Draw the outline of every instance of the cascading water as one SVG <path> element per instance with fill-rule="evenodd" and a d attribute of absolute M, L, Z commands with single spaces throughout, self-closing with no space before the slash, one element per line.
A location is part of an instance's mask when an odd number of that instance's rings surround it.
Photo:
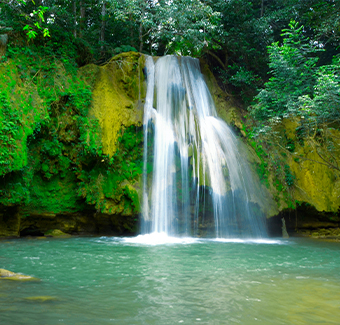
<path fill-rule="evenodd" d="M 263 215 L 258 210 L 255 214 L 255 204 L 251 202 L 254 190 L 252 177 L 246 164 L 238 152 L 239 142 L 225 122 L 218 118 L 214 103 L 200 70 L 199 60 L 188 57 L 165 56 L 157 60 L 156 65 L 151 57 L 147 57 L 146 62 L 147 92 L 144 113 L 144 172 L 142 226 L 142 233 L 164 233 L 170 236 L 205 236 L 221 238 L 240 237 L 261 237 L 266 235 Z"/>

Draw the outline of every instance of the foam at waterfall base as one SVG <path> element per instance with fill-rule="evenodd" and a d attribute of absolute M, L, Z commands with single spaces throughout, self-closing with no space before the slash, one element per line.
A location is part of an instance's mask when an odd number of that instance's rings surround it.
<path fill-rule="evenodd" d="M 149 234 L 139 235 L 135 237 L 126 237 L 121 239 L 122 242 L 135 244 L 150 245 L 180 244 L 191 244 L 207 242 L 208 241 L 213 242 L 230 243 L 253 244 L 275 244 L 279 245 L 286 244 L 288 241 L 277 239 L 271 239 L 261 238 L 253 239 L 225 238 L 217 238 L 211 239 L 205 238 L 183 237 L 178 237 L 170 236 L 163 232 L 154 232 Z"/>
<path fill-rule="evenodd" d="M 212 241 L 228 243 L 240 243 L 259 244 L 285 244 L 289 242 L 287 241 L 277 239 L 257 238 L 256 239 L 252 238 L 248 239 L 230 238 L 215 238 L 217 239 L 212 239 Z"/>
<path fill-rule="evenodd" d="M 140 244 L 151 245 L 175 244 L 190 244 L 198 242 L 198 238 L 186 237 L 176 237 L 168 236 L 166 233 L 162 232 L 155 232 L 148 234 L 140 235 L 136 237 L 128 237 L 124 238 L 124 242 Z"/>

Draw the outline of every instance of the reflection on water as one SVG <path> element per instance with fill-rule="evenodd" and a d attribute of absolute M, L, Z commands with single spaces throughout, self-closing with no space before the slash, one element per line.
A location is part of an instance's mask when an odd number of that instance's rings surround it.
<path fill-rule="evenodd" d="M 9 324 L 177 324 L 338 324 L 340 317 L 340 248 L 338 244 L 299 239 L 286 241 L 274 240 L 265 243 L 243 240 L 218 241 L 187 238 L 179 239 L 168 238 L 159 245 L 150 245 L 150 237 L 139 237 L 133 238 L 84 238 L 0 241 L 0 267 L 40 278 L 40 282 L 20 282 L 0 280 L 0 324 Z"/>

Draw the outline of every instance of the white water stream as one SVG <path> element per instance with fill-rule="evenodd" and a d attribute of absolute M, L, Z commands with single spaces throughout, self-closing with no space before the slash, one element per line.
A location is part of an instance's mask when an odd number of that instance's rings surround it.
<path fill-rule="evenodd" d="M 207 236 L 219 238 L 244 237 L 262 237 L 266 234 L 263 216 L 251 201 L 252 194 L 254 190 L 253 181 L 246 162 L 238 152 L 238 140 L 225 122 L 218 118 L 213 100 L 200 70 L 199 60 L 188 57 L 165 56 L 160 58 L 155 63 L 152 57 L 146 57 L 147 92 L 144 113 L 144 175 L 142 229 L 142 234 L 163 233 L 169 236 Z"/>

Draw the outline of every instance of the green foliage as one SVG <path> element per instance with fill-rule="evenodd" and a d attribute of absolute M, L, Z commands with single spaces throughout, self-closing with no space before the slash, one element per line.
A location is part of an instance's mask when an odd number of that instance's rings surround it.
<path fill-rule="evenodd" d="M 293 119 L 297 124 L 292 132 L 296 133 L 298 144 L 302 146 L 306 144 L 312 146 L 320 159 L 320 163 L 324 164 L 335 170 L 339 170 L 336 156 L 338 149 L 337 141 L 333 138 L 331 128 L 338 128 L 338 122 L 340 115 L 340 80 L 339 74 L 340 70 L 339 57 L 335 56 L 331 64 L 316 67 L 319 58 L 315 55 L 322 51 L 315 46 L 320 43 L 310 41 L 304 36 L 305 29 L 292 20 L 288 29 L 284 29 L 282 36 L 284 37 L 282 45 L 274 42 L 268 49 L 270 56 L 271 77 L 257 96 L 257 104 L 252 107 L 252 114 L 257 120 L 257 126 L 254 130 L 258 137 L 270 139 L 283 150 L 280 155 L 295 154 L 296 143 L 294 139 L 287 137 L 285 130 L 279 130 L 282 119 Z M 289 173 L 286 171 L 285 181 L 290 187 L 293 183 Z"/>
<path fill-rule="evenodd" d="M 251 141 L 250 143 L 253 148 L 254 148 L 255 152 L 259 158 L 260 162 L 257 166 L 257 172 L 259 176 L 261 181 L 268 187 L 269 186 L 268 179 L 268 166 L 267 159 L 268 161 L 268 156 L 262 145 L 258 143 L 255 141 Z"/>
<path fill-rule="evenodd" d="M 101 163 L 94 163 L 92 155 L 91 169 L 84 166 L 77 177 L 81 180 L 78 191 L 79 195 L 85 198 L 87 203 L 92 204 L 103 213 L 114 212 L 107 207 L 112 206 L 113 209 L 119 209 L 119 213 L 129 210 L 135 212 L 139 212 L 139 202 L 137 193 L 131 186 L 126 184 L 134 184 L 139 178 L 142 173 L 143 165 L 143 161 L 142 157 L 143 153 L 142 147 L 143 139 L 142 128 L 137 129 L 133 126 L 124 130 L 121 134 L 118 140 L 118 149 L 112 158 L 102 156 Z M 118 199 L 124 204 L 119 208 L 114 204 Z M 91 161 L 91 157 L 87 156 L 87 162 Z"/>
<path fill-rule="evenodd" d="M 125 186 L 123 190 L 125 195 L 129 198 L 130 198 L 132 203 L 131 203 L 133 207 L 134 212 L 136 212 L 137 213 L 141 211 L 140 208 L 140 204 L 138 194 L 136 190 L 135 189 L 131 189 L 131 187 L 127 186 Z"/>
<path fill-rule="evenodd" d="M 8 10 L 18 11 L 15 13 L 20 15 L 25 18 L 26 22 L 25 26 L 22 29 L 26 34 L 28 41 L 34 40 L 40 33 L 44 37 L 50 37 L 49 29 L 44 16 L 49 9 L 48 7 L 39 5 L 40 6 L 36 6 L 34 1 L 19 0 L 15 0 L 8 3 Z M 0 1 L 0 12 L 3 5 Z M 35 7 L 37 8 L 32 9 L 32 5 Z"/>
<path fill-rule="evenodd" d="M 256 92 L 257 88 L 261 83 L 260 77 L 252 71 L 246 69 L 245 67 L 234 64 L 232 66 L 228 66 L 228 70 L 224 70 L 219 67 L 215 67 L 214 69 L 217 73 L 219 78 L 223 84 L 227 84 L 231 85 L 237 89 L 241 98 L 245 103 L 249 103 L 252 101 L 254 93 Z"/>
<path fill-rule="evenodd" d="M 316 71 L 316 83 L 314 87 L 314 91 L 313 96 L 308 95 L 301 96 L 299 99 L 299 104 L 303 113 L 311 119 L 316 119 L 323 122 L 327 121 L 327 122 L 339 118 L 340 110 L 339 111 L 340 97 L 340 62 L 339 57 L 335 57 L 332 64 L 319 67 Z"/>
<path fill-rule="evenodd" d="M 113 51 L 113 54 L 116 55 L 124 52 L 128 52 L 132 51 L 133 52 L 137 52 L 137 50 L 133 47 L 129 45 L 121 45 L 120 47 L 116 47 Z"/>
<path fill-rule="evenodd" d="M 1 124 L 0 131 L 0 176 L 7 173 L 14 169 L 18 169 L 20 165 L 18 161 L 19 157 L 17 152 L 18 146 L 17 142 L 20 138 L 20 120 L 18 112 L 11 109 L 9 94 L 2 89 L 0 92 L 0 106 L 1 104 L 0 117 Z"/>
<path fill-rule="evenodd" d="M 291 173 L 289 165 L 285 164 L 284 167 L 285 179 L 286 185 L 290 187 L 293 186 L 294 182 L 295 176 Z"/>
<path fill-rule="evenodd" d="M 303 26 L 299 26 L 295 21 L 291 21 L 289 25 L 289 29 L 284 29 L 282 36 L 284 36 L 283 44 L 281 45 L 277 42 L 268 47 L 270 61 L 269 66 L 271 70 L 270 72 L 272 76 L 266 84 L 265 82 L 265 87 L 256 97 L 258 103 L 253 109 L 252 113 L 258 120 L 264 120 L 276 117 L 281 117 L 286 116 L 290 113 L 296 113 L 299 109 L 299 98 L 304 95 L 308 96 L 312 94 L 315 81 L 316 62 L 319 59 L 313 55 L 318 51 L 303 34 Z"/>

